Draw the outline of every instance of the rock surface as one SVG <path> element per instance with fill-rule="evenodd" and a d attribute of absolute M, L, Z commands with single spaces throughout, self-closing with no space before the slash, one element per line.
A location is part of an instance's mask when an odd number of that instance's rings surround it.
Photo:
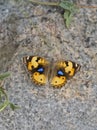
<path fill-rule="evenodd" d="M 10 71 L 11 75 L 4 83 L 4 86 L 6 89 L 10 99 L 10 101 L 20 106 L 20 109 L 13 111 L 8 107 L 4 111 L 0 113 L 0 130 L 97 130 L 97 8 L 81 8 L 74 18 L 69 29 L 66 28 L 62 15 L 60 13 L 59 9 L 52 7 L 46 6 L 34 5 L 29 2 L 25 1 L 20 1 L 16 2 L 11 0 L 8 2 L 5 0 L 5 2 L 1 1 L 0 4 L 0 72 Z M 66 85 L 60 89 L 55 89 L 49 86 L 49 84 L 43 87 L 37 87 L 33 84 L 29 78 L 28 73 L 26 73 L 25 69 L 22 62 L 22 57 L 28 55 L 37 55 L 46 57 L 48 60 L 52 60 L 56 61 L 59 59 L 71 60 L 80 64 L 81 65 L 81 69 L 72 79 L 68 81 Z M 97 6 L 97 0 L 84 0 L 79 2 L 80 4 Z"/>

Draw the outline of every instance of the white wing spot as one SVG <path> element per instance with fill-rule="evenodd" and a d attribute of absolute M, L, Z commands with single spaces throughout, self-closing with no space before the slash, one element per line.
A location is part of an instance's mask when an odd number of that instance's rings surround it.
<path fill-rule="evenodd" d="M 29 60 L 29 56 L 27 56 L 27 60 Z"/>

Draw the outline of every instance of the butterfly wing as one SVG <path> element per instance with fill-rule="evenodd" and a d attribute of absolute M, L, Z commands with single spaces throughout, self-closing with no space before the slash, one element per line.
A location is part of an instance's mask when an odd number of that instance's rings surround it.
<path fill-rule="evenodd" d="M 52 71 L 51 82 L 50 80 L 51 86 L 58 88 L 62 87 L 64 84 L 65 86 L 65 84 L 67 80 L 68 79 L 69 79 L 74 76 L 76 72 L 80 69 L 80 65 L 75 63 L 71 61 L 60 61 L 56 63 L 55 63 L 54 67 Z"/>
<path fill-rule="evenodd" d="M 45 85 L 47 81 L 48 68 L 48 64 L 49 64 L 47 60 L 44 58 L 36 56 L 27 56 L 23 58 L 23 61 L 31 75 L 31 78 L 34 83 L 38 85 Z"/>

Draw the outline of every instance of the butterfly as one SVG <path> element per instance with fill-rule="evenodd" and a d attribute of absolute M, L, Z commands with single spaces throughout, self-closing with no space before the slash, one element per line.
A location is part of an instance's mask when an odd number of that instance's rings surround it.
<path fill-rule="evenodd" d="M 78 70 L 79 71 L 81 66 L 78 64 L 74 62 L 70 61 L 63 61 L 65 60 L 59 61 L 57 62 L 52 65 L 53 64 L 49 62 L 49 61 L 42 57 L 36 56 L 27 56 L 23 57 L 23 62 L 26 66 L 28 71 L 29 71 L 31 78 L 32 81 L 37 85 L 45 85 L 49 79 L 49 81 L 51 86 L 55 87 L 56 88 L 62 88 L 60 87 L 64 86 L 68 79 L 72 78 L 75 74 Z"/>

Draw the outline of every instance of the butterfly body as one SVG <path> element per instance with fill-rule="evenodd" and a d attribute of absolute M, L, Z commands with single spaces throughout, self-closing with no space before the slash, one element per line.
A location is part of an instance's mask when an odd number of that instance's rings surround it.
<path fill-rule="evenodd" d="M 28 71 L 30 72 L 32 81 L 36 84 L 39 85 L 45 85 L 49 79 L 49 81 L 51 86 L 58 88 L 62 87 L 66 83 L 67 79 L 69 79 L 74 76 L 76 72 L 80 69 L 80 65 L 75 63 L 71 61 L 59 61 L 53 64 L 50 64 L 45 58 L 36 56 L 27 56 L 23 58 L 23 61 L 26 66 Z"/>

